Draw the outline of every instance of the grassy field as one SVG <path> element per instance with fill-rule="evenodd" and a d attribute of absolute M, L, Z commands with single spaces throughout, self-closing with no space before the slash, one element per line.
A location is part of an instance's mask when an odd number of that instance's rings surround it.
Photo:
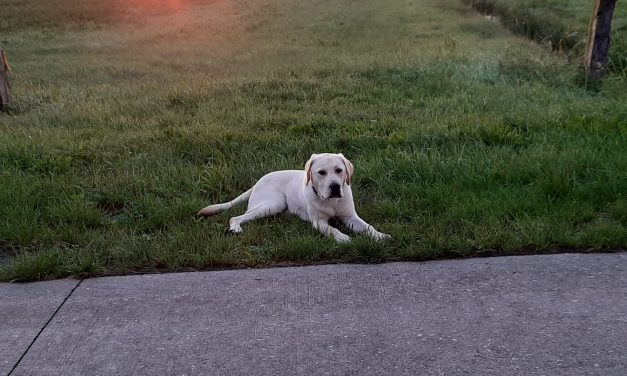
<path fill-rule="evenodd" d="M 540 43 L 546 43 L 568 56 L 570 60 L 582 64 L 588 37 L 587 37 L 594 0 L 462 0 L 480 11 L 497 16 L 506 27 L 519 34 L 527 36 Z M 613 74 L 617 74 L 627 77 L 627 7 L 621 3 L 617 3 L 614 14 L 612 25 L 611 44 L 609 54 L 609 67 Z"/>
<path fill-rule="evenodd" d="M 347 261 L 366 262 L 542 252 L 558 249 L 600 250 L 627 245 L 627 79 L 613 74 L 594 93 L 579 86 L 577 69 L 563 58 L 485 18 L 460 0 L 262 0 L 180 0 L 158 1 L 1 0 L 0 44 L 10 56 L 15 103 L 0 115 L 0 279 L 17 281 L 138 272 Z M 194 216 L 200 207 L 234 198 L 270 170 L 302 168 L 311 152 L 343 152 L 356 166 L 354 190 L 359 215 L 395 239 L 379 244 L 357 235 L 351 244 L 339 245 L 288 214 L 247 224 L 241 236 L 225 235 L 229 216 L 243 212 L 243 207 L 203 221 Z"/>

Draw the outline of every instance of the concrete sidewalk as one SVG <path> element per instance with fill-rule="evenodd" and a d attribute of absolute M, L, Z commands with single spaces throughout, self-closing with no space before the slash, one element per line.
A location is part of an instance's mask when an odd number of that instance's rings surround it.
<path fill-rule="evenodd" d="M 627 371 L 627 253 L 606 254 L 569 254 L 372 265 L 340 265 L 97 278 L 81 281 L 67 280 L 27 284 L 0 284 L 0 375 L 338 375 L 625 375 Z"/>

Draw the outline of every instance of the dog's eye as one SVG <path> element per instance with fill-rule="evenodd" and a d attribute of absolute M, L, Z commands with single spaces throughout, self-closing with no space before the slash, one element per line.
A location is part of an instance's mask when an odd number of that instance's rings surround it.
<path fill-rule="evenodd" d="M 342 169 L 339 169 L 339 168 L 334 171 L 338 174 L 342 173 Z"/>
<path fill-rule="evenodd" d="M 318 174 L 323 176 L 327 174 L 326 171 L 322 170 L 321 170 L 317 172 L 319 173 Z"/>

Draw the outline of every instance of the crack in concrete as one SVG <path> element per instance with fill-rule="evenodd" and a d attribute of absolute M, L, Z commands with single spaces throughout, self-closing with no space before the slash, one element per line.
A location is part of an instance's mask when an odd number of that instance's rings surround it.
<path fill-rule="evenodd" d="M 68 294 L 39 331 L 20 357 L 15 364 L 8 373 L 7 376 L 11 376 L 11 375 L 17 368 L 23 359 L 37 340 L 46 328 L 71 296 L 76 289 L 80 286 L 84 279 L 81 279 L 70 291 Z"/>

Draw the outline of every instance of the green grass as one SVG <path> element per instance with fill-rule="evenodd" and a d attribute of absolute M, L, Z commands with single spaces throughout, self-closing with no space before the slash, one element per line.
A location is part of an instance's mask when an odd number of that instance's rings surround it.
<path fill-rule="evenodd" d="M 577 86 L 577 69 L 558 56 L 486 19 L 458 0 L 366 1 L 279 0 L 183 1 L 177 11 L 166 5 L 145 10 L 141 2 L 113 2 L 29 1 L 7 7 L 0 1 L 3 10 L 10 13 L 0 25 L 0 43 L 10 56 L 15 103 L 0 115 L 0 256 L 0 280 L 29 280 L 142 272 L 349 261 L 419 260 L 479 255 L 545 252 L 560 248 L 603 250 L 627 245 L 627 98 L 624 76 L 610 76 L 595 93 Z M 243 212 L 243 207 L 203 221 L 194 216 L 200 207 L 234 198 L 268 171 L 301 167 L 312 152 L 343 152 L 357 166 L 354 187 L 357 210 L 363 218 L 395 239 L 381 244 L 357 235 L 351 244 L 337 245 L 294 217 L 283 215 L 250 223 L 239 236 L 224 235 L 230 216 Z"/>
<path fill-rule="evenodd" d="M 516 33 L 527 36 L 539 43 L 547 43 L 555 50 L 563 51 L 573 62 L 582 63 L 585 52 L 588 36 L 588 32 L 594 1 L 589 0 L 462 0 L 481 12 L 499 17 L 504 25 Z M 609 55 L 609 67 L 611 72 L 627 77 L 627 8 L 621 3 L 617 3 L 612 23 L 612 31 Z"/>

